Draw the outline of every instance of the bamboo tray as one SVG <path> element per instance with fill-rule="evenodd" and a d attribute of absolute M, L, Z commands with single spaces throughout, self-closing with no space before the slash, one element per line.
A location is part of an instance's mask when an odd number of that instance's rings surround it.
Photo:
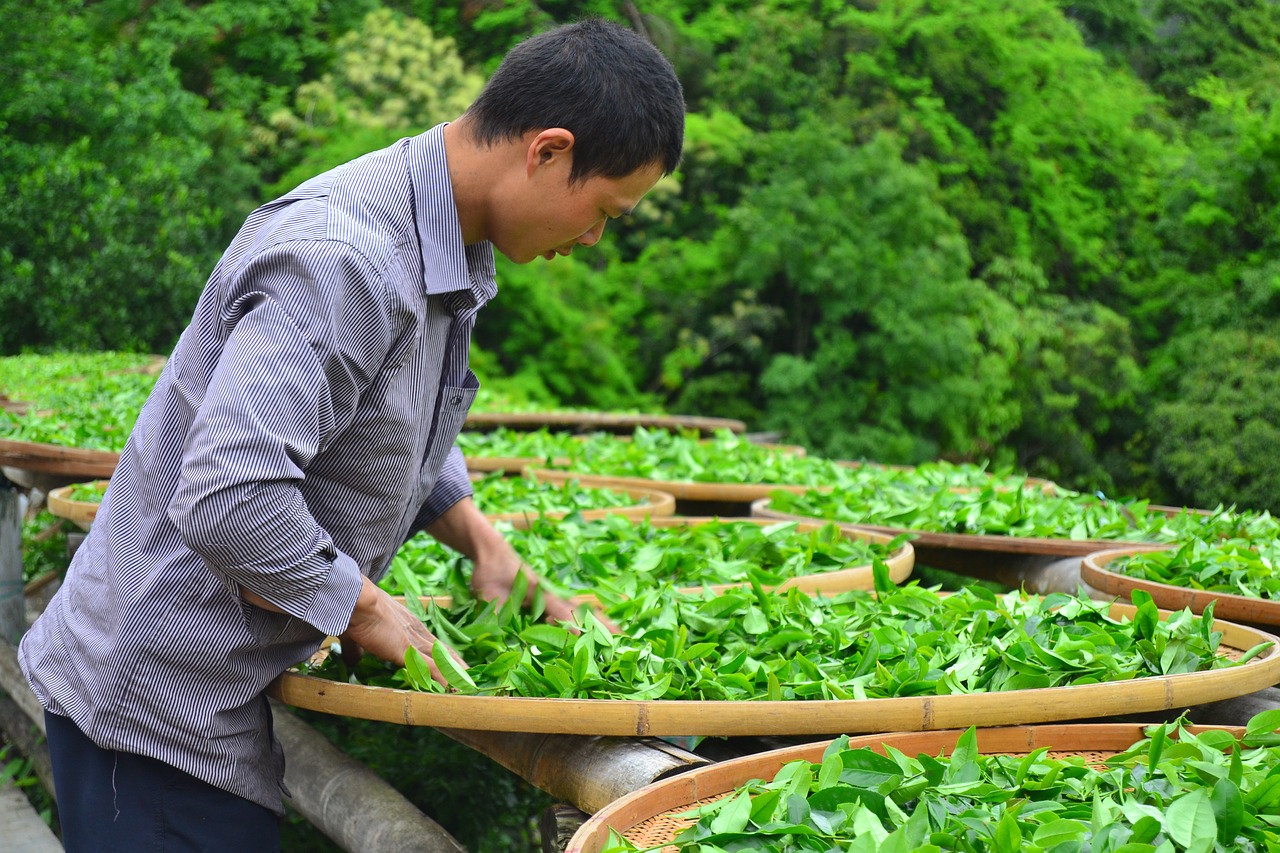
<path fill-rule="evenodd" d="M 801 493 L 813 487 L 784 484 L 730 483 L 656 480 L 637 477 L 620 477 L 538 468 L 527 468 L 524 473 L 538 481 L 558 483 L 576 480 L 585 486 L 628 487 L 658 489 L 670 493 L 678 500 L 712 501 L 746 503 L 765 497 L 778 490 Z M 796 518 L 785 520 L 817 521 L 825 523 L 823 519 Z"/>
<path fill-rule="evenodd" d="M 927 548 L 996 553 L 1064 557 L 1083 557 L 1100 551 L 1122 547 L 1141 548 L 1145 545 L 1152 548 L 1153 543 L 1119 540 L 1076 540 L 1064 538 L 1036 537 L 1022 537 L 988 534 L 963 534 L 935 532 L 868 524 L 834 521 L 841 526 L 874 531 L 890 535 L 909 534 L 918 549 Z M 812 516 L 797 515 L 771 509 L 769 496 L 753 499 L 751 510 L 752 516 L 782 520 L 825 520 Z M 1152 507 L 1164 511 L 1178 512 L 1176 508 Z"/>
<path fill-rule="evenodd" d="M 597 853 L 608 844 L 610 829 L 642 848 L 653 847 L 672 841 L 675 834 L 696 821 L 678 816 L 706 803 L 717 801 L 752 779 L 770 780 L 789 762 L 801 760 L 819 763 L 830 740 L 777 749 L 698 768 L 646 786 L 616 800 L 584 822 L 566 846 L 565 853 Z M 980 753 L 1022 756 L 1047 746 L 1051 757 L 1081 756 L 1088 764 L 1099 764 L 1144 738 L 1144 724 L 1070 724 L 979 728 L 976 733 Z M 884 746 L 890 745 L 909 756 L 951 754 L 964 729 L 927 732 L 902 732 L 849 738 L 849 748 L 868 747 L 884 755 Z M 1245 730 L 1238 727 L 1195 726 L 1187 728 L 1194 733 L 1218 728 L 1239 737 Z"/>
<path fill-rule="evenodd" d="M 100 506 L 100 502 L 73 500 L 69 495 L 75 488 L 75 484 L 55 489 L 48 493 L 47 504 L 49 512 L 54 516 L 67 519 L 75 523 L 82 529 L 87 531 L 90 527 Z M 110 480 L 95 480 L 87 485 L 104 490 Z"/>
<path fill-rule="evenodd" d="M 1274 645 L 1241 666 L 1229 669 L 1142 678 L 1127 681 L 982 694 L 899 697 L 860 700 L 728 701 L 646 701 L 497 697 L 430 693 L 343 683 L 287 671 L 269 685 L 268 694 L 286 704 L 331 714 L 403 724 L 495 731 L 614 736 L 690 736 L 829 735 L 836 733 L 919 731 L 965 727 L 978 722 L 988 726 L 1022 725 L 1071 719 L 1181 709 L 1256 692 L 1280 681 L 1280 650 Z M 1215 620 L 1215 629 L 1223 632 L 1223 653 L 1236 655 L 1262 642 L 1280 643 L 1280 639 L 1259 629 Z M 1132 616 L 1135 607 L 1118 603 L 1110 606 L 1112 617 Z"/>
<path fill-rule="evenodd" d="M 908 472 L 916 470 L 917 466 L 881 463 L 873 461 L 853 460 L 838 460 L 837 464 L 842 467 L 854 469 L 864 468 L 873 468 L 894 471 Z M 1024 481 L 1024 488 L 1032 488 L 1051 494 L 1057 489 L 1057 485 L 1051 480 L 1039 477 L 1027 476 Z"/>
<path fill-rule="evenodd" d="M 874 588 L 873 567 L 869 564 L 833 571 L 792 577 L 774 587 L 765 587 L 765 589 L 785 590 L 795 588 L 807 594 L 824 593 L 834 594 L 854 590 L 870 590 Z M 905 542 L 884 561 L 894 584 L 904 583 L 911 575 L 915 562 L 914 550 L 910 543 Z M 703 524 L 718 520 L 710 517 L 681 516 L 651 519 L 655 527 L 673 527 Z M 888 544 L 893 538 L 871 531 L 841 530 L 843 536 L 880 544 Z M 801 522 L 796 529 L 802 533 L 809 533 L 822 528 L 826 523 Z M 777 522 L 764 519 L 734 518 L 731 523 L 744 523 L 768 526 Z M 705 586 L 710 590 L 719 593 L 742 584 L 727 583 Z M 682 591 L 698 593 L 704 586 L 683 587 Z M 586 596 L 578 600 L 590 600 Z"/>
<path fill-rule="evenodd" d="M 119 461 L 119 453 L 47 444 L 6 440 L 0 440 L 0 464 L 20 470 L 84 480 L 110 477 Z"/>
<path fill-rule="evenodd" d="M 527 469 L 534 469 L 548 462 L 542 457 L 508 457 L 473 455 L 465 455 L 464 459 L 467 469 L 471 471 L 491 472 L 501 472 L 508 475 L 516 475 Z M 807 456 L 807 450 L 804 446 L 766 443 L 759 443 L 752 446 L 770 449 L 800 457 Z M 551 464 L 558 466 L 568 466 L 571 460 L 564 458 L 555 458 Z M 618 441 L 630 441 L 632 436 L 620 435 L 613 438 Z M 643 480 L 647 483 L 662 483 L 666 481 L 657 481 Z M 580 440 L 586 441 L 589 437 L 581 435 Z M 598 476 L 585 474 L 583 476 Z"/>
<path fill-rule="evenodd" d="M 473 412 L 466 417 L 464 429 L 477 429 L 503 427 L 528 430 L 546 428 L 579 431 L 593 431 L 633 432 L 636 427 L 676 430 L 683 429 L 695 429 L 704 434 L 710 434 L 722 429 L 735 433 L 743 433 L 746 429 L 745 423 L 735 419 L 681 415 L 632 414 L 601 412 Z"/>
<path fill-rule="evenodd" d="M 593 520 L 615 515 L 636 519 L 649 517 L 656 520 L 673 516 L 675 512 L 675 498 L 669 493 L 657 490 L 629 487 L 614 487 L 610 490 L 640 499 L 640 503 L 624 506 L 615 506 L 576 510 L 577 514 L 585 520 Z M 565 511 L 539 513 L 527 512 L 484 513 L 488 520 L 506 522 L 517 528 L 526 528 L 537 518 L 561 519 L 572 513 Z"/>
<path fill-rule="evenodd" d="M 1105 567 L 1115 559 L 1149 550 L 1167 550 L 1173 546 L 1114 548 L 1089 555 L 1082 561 L 1081 576 L 1084 581 L 1102 592 L 1127 596 L 1134 588 L 1148 592 L 1159 607 L 1169 609 L 1188 608 L 1199 615 L 1212 602 L 1215 617 L 1264 626 L 1280 626 L 1280 601 L 1227 593 L 1199 590 L 1130 577 L 1109 570 Z"/>
<path fill-rule="evenodd" d="M 536 465 L 545 461 L 538 457 L 499 457 L 477 456 L 464 456 L 464 462 L 468 471 L 472 472 L 493 473 L 500 472 L 506 475 L 518 475 L 525 469 Z"/>

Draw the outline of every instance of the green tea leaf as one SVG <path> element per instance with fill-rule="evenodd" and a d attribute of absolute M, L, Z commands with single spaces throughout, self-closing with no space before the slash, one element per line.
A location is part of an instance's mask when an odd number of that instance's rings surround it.
<path fill-rule="evenodd" d="M 437 639 L 432 648 L 432 660 L 451 687 L 463 693 L 477 693 L 477 686 L 465 669 L 457 660 L 451 651 L 441 640 Z"/>

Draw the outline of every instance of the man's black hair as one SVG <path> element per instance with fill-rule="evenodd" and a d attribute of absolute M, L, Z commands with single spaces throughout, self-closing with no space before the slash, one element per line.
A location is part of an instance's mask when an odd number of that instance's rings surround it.
<path fill-rule="evenodd" d="M 552 29 L 523 41 L 509 52 L 466 113 L 477 141 L 490 145 L 548 128 L 561 127 L 575 134 L 570 181 L 577 182 L 595 176 L 622 178 L 649 164 L 660 164 L 664 175 L 674 171 L 681 159 L 685 115 L 682 88 L 668 59 L 645 38 L 624 27 L 601 19 L 590 19 Z"/>

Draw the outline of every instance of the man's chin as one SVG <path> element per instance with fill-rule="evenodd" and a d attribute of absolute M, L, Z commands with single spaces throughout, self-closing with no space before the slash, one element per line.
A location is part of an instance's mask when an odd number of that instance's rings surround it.
<path fill-rule="evenodd" d="M 513 263 L 520 265 L 528 264 L 540 258 L 548 260 L 555 256 L 554 250 L 546 252 L 538 253 L 529 252 L 517 254 L 503 250 L 499 247 L 494 247 L 504 256 Z"/>

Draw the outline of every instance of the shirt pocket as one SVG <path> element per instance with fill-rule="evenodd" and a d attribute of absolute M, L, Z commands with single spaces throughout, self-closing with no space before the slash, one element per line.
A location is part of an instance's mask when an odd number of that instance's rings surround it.
<path fill-rule="evenodd" d="M 429 493 L 434 484 L 439 471 L 463 426 L 480 387 L 478 380 L 472 370 L 468 369 L 461 386 L 444 386 L 441 393 L 439 410 L 436 414 L 435 422 L 425 457 L 421 476 L 424 495 Z"/>

